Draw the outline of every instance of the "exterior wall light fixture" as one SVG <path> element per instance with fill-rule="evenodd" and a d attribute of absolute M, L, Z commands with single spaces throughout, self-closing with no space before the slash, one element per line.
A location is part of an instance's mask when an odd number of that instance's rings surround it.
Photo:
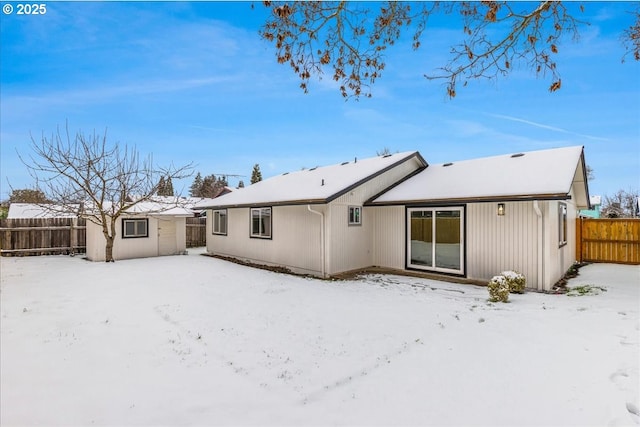
<path fill-rule="evenodd" d="M 504 216 L 505 214 L 505 204 L 503 203 L 498 203 L 497 208 L 497 215 L 500 216 Z"/>

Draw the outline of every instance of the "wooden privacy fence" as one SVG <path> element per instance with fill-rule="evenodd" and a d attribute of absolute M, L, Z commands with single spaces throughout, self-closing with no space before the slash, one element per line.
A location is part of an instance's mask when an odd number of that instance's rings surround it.
<path fill-rule="evenodd" d="M 576 249 L 578 262 L 603 262 L 629 264 L 640 264 L 640 219 L 601 219 L 579 218 L 576 222 Z"/>
<path fill-rule="evenodd" d="M 189 247 L 197 247 L 206 246 L 206 217 L 194 217 L 192 218 L 186 218 L 186 245 L 189 249 Z"/>
<path fill-rule="evenodd" d="M 86 252 L 86 219 L 82 218 L 28 218 L 26 219 L 6 219 L 0 220 L 0 256 L 19 256 Z"/>

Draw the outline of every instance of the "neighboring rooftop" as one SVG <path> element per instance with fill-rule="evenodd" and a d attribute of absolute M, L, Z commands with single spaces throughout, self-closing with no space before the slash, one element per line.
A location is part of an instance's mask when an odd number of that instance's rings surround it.
<path fill-rule="evenodd" d="M 43 218 L 68 218 L 77 217 L 77 214 L 71 213 L 66 209 L 64 207 L 52 204 L 15 203 L 10 203 L 7 219 L 20 219 Z M 78 204 L 75 208 L 76 212 L 79 208 Z"/>

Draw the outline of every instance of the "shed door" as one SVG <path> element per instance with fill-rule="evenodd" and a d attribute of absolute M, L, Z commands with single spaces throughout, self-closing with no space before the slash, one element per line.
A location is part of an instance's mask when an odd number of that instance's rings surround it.
<path fill-rule="evenodd" d="M 158 255 L 173 255 L 177 253 L 176 229 L 176 225 L 175 221 L 171 220 L 159 220 L 158 225 Z"/>

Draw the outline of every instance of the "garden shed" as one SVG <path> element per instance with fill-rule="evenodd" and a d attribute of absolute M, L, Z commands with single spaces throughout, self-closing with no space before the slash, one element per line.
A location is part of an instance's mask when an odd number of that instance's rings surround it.
<path fill-rule="evenodd" d="M 141 202 L 129 210 L 118 219 L 116 237 L 114 241 L 113 256 L 115 260 L 182 254 L 186 253 L 186 218 L 193 217 L 193 211 L 184 207 L 155 202 Z M 102 227 L 87 218 L 86 233 L 87 259 L 94 261 L 104 261 L 106 257 L 105 247 L 107 243 L 102 231 Z"/>

